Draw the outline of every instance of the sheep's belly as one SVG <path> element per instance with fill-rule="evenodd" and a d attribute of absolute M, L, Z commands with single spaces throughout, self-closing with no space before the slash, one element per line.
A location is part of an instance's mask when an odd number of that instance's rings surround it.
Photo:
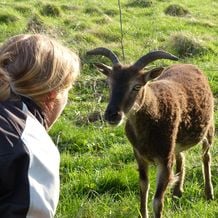
<path fill-rule="evenodd" d="M 183 151 L 187 150 L 192 147 L 199 143 L 199 141 L 195 143 L 185 144 L 186 145 L 178 143 L 176 145 L 175 152 L 176 154 Z"/>

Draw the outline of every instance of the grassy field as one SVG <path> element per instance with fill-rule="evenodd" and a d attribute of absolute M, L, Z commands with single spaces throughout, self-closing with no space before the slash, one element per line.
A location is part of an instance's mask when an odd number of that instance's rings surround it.
<path fill-rule="evenodd" d="M 51 130 L 50 134 L 61 151 L 61 195 L 56 218 L 133 218 L 139 215 L 139 204 L 138 175 L 137 168 L 130 143 L 126 139 L 123 126 L 113 128 L 104 123 L 102 118 L 108 99 L 108 88 L 104 77 L 98 73 L 91 63 L 95 60 L 85 56 L 86 51 L 95 47 L 104 46 L 116 51 L 123 63 L 131 63 L 147 52 L 154 49 L 164 49 L 175 54 L 180 57 L 180 62 L 197 64 L 205 73 L 208 77 L 216 100 L 218 93 L 218 2 L 213 0 L 185 0 L 181 1 L 175 0 L 121 0 L 123 24 L 123 40 L 125 60 L 122 58 L 119 10 L 117 0 L 61 0 L 45 1 L 9 0 L 5 1 L 0 0 L 0 42 L 16 34 L 38 32 L 47 34 L 58 39 L 80 55 L 82 66 L 81 76 L 70 94 L 69 102 L 62 116 Z M 213 158 L 212 167 L 213 182 L 215 194 L 215 200 L 207 203 L 203 196 L 203 179 L 201 171 L 201 146 L 197 146 L 187 152 L 185 191 L 181 199 L 172 200 L 170 188 L 166 195 L 165 202 L 164 217 L 183 218 L 187 217 L 194 218 L 218 218 L 218 138 L 215 137 L 212 153 Z M 155 189 L 155 178 L 156 172 L 155 167 L 151 167 L 149 175 L 151 186 L 149 196 L 149 211 L 152 215 L 152 199 Z M 154 65 L 168 65 L 174 63 L 171 61 L 156 61 Z M 218 112 L 216 103 L 215 120 L 218 128 Z M 105 63 L 109 60 L 102 59 Z"/>

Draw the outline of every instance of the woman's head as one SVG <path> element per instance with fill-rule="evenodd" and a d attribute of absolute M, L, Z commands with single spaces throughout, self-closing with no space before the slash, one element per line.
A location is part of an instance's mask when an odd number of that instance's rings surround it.
<path fill-rule="evenodd" d="M 0 47 L 0 101 L 8 99 L 14 95 L 27 97 L 31 99 L 45 111 L 51 109 L 54 100 L 58 99 L 65 90 L 69 90 L 79 73 L 79 67 L 80 63 L 77 55 L 53 39 L 52 39 L 47 36 L 38 34 L 29 35 L 29 34 L 14 36 Z"/>

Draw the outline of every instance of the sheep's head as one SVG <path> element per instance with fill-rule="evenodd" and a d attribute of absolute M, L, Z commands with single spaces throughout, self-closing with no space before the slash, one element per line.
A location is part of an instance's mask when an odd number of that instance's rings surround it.
<path fill-rule="evenodd" d="M 117 125 L 121 123 L 124 117 L 124 115 L 128 113 L 133 106 L 140 90 L 148 81 L 157 77 L 161 74 L 163 68 L 156 68 L 148 72 L 144 72 L 143 69 L 146 65 L 155 60 L 160 59 L 165 59 L 178 60 L 178 58 L 166 52 L 162 51 L 154 51 L 147 54 L 143 56 L 137 61 L 132 65 L 126 66 L 121 64 L 117 56 L 113 52 L 106 48 L 97 48 L 87 52 L 88 55 L 101 55 L 105 56 L 111 60 L 113 64 L 112 68 L 102 63 L 95 63 L 95 64 L 99 71 L 106 75 L 108 78 L 110 90 L 110 98 L 109 103 L 105 112 L 105 119 L 109 124 L 113 125 Z"/>

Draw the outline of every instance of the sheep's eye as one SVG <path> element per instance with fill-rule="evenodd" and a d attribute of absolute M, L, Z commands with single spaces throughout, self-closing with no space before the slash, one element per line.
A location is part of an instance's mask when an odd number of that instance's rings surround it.
<path fill-rule="evenodd" d="M 133 91 L 139 91 L 140 90 L 142 86 L 140 84 L 137 84 L 133 87 Z"/>

